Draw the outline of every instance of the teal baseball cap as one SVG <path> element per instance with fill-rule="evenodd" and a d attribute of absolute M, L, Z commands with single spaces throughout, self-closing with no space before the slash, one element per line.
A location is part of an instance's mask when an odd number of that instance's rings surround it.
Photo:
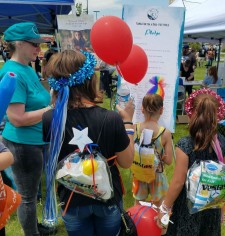
<path fill-rule="evenodd" d="M 4 32 L 4 40 L 8 42 L 13 41 L 26 41 L 34 43 L 42 43 L 49 42 L 41 37 L 38 31 L 36 24 L 35 24 L 32 22 L 24 22 L 22 23 L 18 23 L 11 26 Z"/>

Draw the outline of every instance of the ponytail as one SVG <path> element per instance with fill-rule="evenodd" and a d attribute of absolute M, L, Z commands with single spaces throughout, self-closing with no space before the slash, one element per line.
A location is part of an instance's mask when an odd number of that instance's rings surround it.
<path fill-rule="evenodd" d="M 218 103 L 217 99 L 213 96 L 208 94 L 200 94 L 194 99 L 193 108 L 193 112 L 192 116 L 190 120 L 189 129 L 190 134 L 194 140 L 194 151 L 203 150 L 207 148 L 210 145 L 213 138 L 217 131 L 217 115 Z"/>

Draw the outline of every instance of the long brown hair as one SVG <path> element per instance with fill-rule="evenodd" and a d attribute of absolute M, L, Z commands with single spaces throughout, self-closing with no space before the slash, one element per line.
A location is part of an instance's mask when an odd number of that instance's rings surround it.
<path fill-rule="evenodd" d="M 213 78 L 213 84 L 215 84 L 216 83 L 218 79 L 217 68 L 216 66 L 213 66 L 209 68 L 209 76 L 210 74 Z"/>
<path fill-rule="evenodd" d="M 194 140 L 194 151 L 203 150 L 210 146 L 212 140 L 214 136 L 217 132 L 217 114 L 218 104 L 219 106 L 217 99 L 213 96 L 209 94 L 198 94 L 194 100 L 193 105 L 193 113 L 190 119 L 189 128 L 190 135 L 191 135 Z"/>
<path fill-rule="evenodd" d="M 74 73 L 80 69 L 83 65 L 86 59 L 85 55 L 80 52 L 76 50 L 66 50 L 62 52 L 54 54 L 49 61 L 46 68 L 46 76 L 49 77 L 53 77 L 56 79 L 60 79 L 61 77 L 65 77 L 65 78 L 69 77 L 69 75 Z M 95 102 L 95 101 L 99 96 L 98 90 L 97 87 L 97 78 L 95 74 L 94 73 L 90 80 L 87 78 L 84 83 L 84 84 L 73 86 L 75 87 L 69 87 L 70 89 L 69 93 L 68 106 L 70 108 L 75 107 L 79 107 L 83 105 L 81 100 L 84 99 L 90 100 L 91 102 Z M 58 92 L 54 90 L 53 95 L 53 99 L 54 101 L 57 97 Z"/>

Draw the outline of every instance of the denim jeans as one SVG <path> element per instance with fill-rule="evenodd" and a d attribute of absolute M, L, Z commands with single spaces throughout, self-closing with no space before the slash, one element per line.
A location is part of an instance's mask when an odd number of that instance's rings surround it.
<path fill-rule="evenodd" d="M 22 195 L 22 201 L 17 211 L 18 217 L 24 231 L 24 236 L 38 236 L 39 232 L 37 226 L 37 215 L 36 210 L 37 196 L 39 185 L 41 179 L 43 163 L 43 156 L 45 145 L 31 145 L 21 144 L 15 143 L 5 139 L 3 139 L 3 142 L 8 149 L 13 153 L 14 157 L 14 164 L 12 165 L 13 175 L 17 188 L 18 192 Z"/>
<path fill-rule="evenodd" d="M 119 233 L 121 225 L 121 217 L 120 212 L 117 205 L 110 205 L 100 204 L 102 205 L 95 204 L 97 205 L 80 206 L 68 208 L 66 212 L 65 216 L 63 216 L 63 220 L 65 224 L 68 236 L 115 236 Z"/>

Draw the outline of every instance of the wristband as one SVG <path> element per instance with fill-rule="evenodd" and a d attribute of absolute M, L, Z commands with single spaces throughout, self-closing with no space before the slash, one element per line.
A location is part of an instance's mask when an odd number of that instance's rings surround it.
<path fill-rule="evenodd" d="M 169 214 L 169 210 L 168 212 L 166 209 L 165 210 L 161 204 L 159 208 L 159 209 L 161 213 L 165 214 Z"/>
<path fill-rule="evenodd" d="M 171 212 L 172 207 L 170 207 L 170 208 L 165 205 L 164 202 L 165 201 L 163 201 L 159 208 L 160 212 L 164 214 L 170 214 Z"/>
<path fill-rule="evenodd" d="M 127 129 L 124 130 L 134 132 L 134 129 L 125 128 Z"/>
<path fill-rule="evenodd" d="M 172 207 L 169 207 L 165 205 L 164 201 L 163 200 L 162 204 L 161 204 L 164 209 L 169 212 L 172 210 Z"/>
<path fill-rule="evenodd" d="M 125 132 L 128 134 L 126 135 L 134 135 L 134 132 L 130 131 Z"/>
<path fill-rule="evenodd" d="M 133 125 L 133 122 L 131 121 L 127 121 L 122 123 L 125 124 L 123 125 L 128 124 Z"/>

